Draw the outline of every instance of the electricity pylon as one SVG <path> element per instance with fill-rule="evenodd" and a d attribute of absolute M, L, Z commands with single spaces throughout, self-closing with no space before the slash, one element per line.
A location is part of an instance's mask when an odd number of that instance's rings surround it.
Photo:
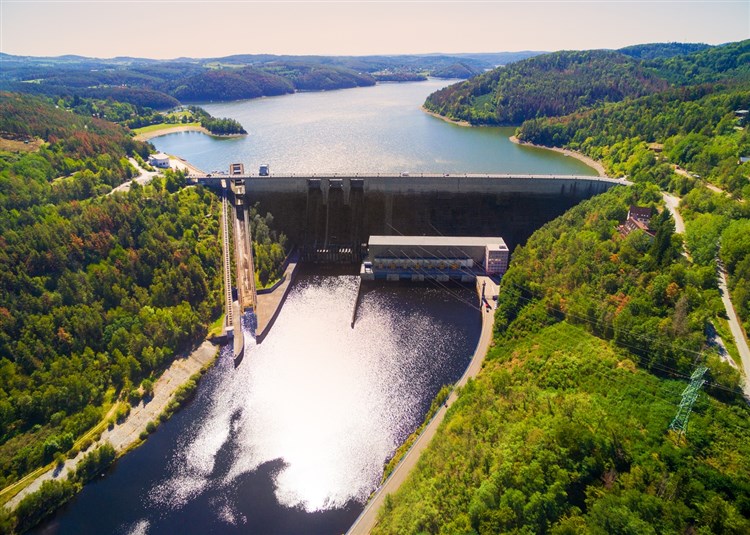
<path fill-rule="evenodd" d="M 669 426 L 669 428 L 679 433 L 678 438 L 686 433 L 689 418 L 693 405 L 697 398 L 701 387 L 707 381 L 702 377 L 707 370 L 706 366 L 700 366 L 695 370 L 691 376 L 691 382 L 685 389 L 682 394 L 682 398 L 676 415 Z"/>

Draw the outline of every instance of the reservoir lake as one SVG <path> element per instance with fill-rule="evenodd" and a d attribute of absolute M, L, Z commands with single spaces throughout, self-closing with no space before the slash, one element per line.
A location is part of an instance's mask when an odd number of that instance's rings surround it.
<path fill-rule="evenodd" d="M 145 444 L 120 459 L 107 475 L 87 485 L 81 493 L 33 533 L 56 534 L 101 533 L 131 534 L 186 533 L 338 534 L 347 531 L 379 484 L 385 463 L 404 439 L 421 423 L 439 387 L 456 381 L 467 366 L 480 335 L 480 318 L 475 289 L 469 286 L 397 283 L 364 285 L 356 327 L 350 328 L 351 313 L 357 293 L 357 268 L 303 266 L 278 319 L 262 344 L 255 345 L 252 314 L 245 316 L 246 356 L 235 369 L 230 346 L 221 347 L 217 362 L 201 380 L 194 400 L 150 436 Z M 419 110 L 425 96 L 450 82 L 430 80 L 320 93 L 307 93 L 222 104 L 202 104 L 212 116 L 237 118 L 250 134 L 245 137 L 221 139 L 194 132 L 173 133 L 151 140 L 157 149 L 184 158 L 204 171 L 227 170 L 231 162 L 243 162 L 250 173 L 261 164 L 269 163 L 272 173 L 421 172 L 459 173 L 596 174 L 593 170 L 577 160 L 550 151 L 511 144 L 512 128 L 466 128 L 443 121 Z"/>

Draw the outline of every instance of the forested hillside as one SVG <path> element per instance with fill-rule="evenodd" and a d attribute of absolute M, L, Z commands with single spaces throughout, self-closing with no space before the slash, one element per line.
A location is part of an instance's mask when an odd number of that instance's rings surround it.
<path fill-rule="evenodd" d="M 494 345 L 484 370 L 462 392 L 411 478 L 385 504 L 376 533 L 744 533 L 750 531 L 749 408 L 740 395 L 741 374 L 711 337 L 720 330 L 736 359 L 717 286 L 717 254 L 726 267 L 734 306 L 750 328 L 750 206 L 736 199 L 750 194 L 750 164 L 740 161 L 750 151 L 745 110 L 750 107 L 746 41 L 679 56 L 679 47 L 646 45 L 622 52 L 647 59 L 638 66 L 664 83 L 640 97 L 633 93 L 618 103 L 607 97 L 575 107 L 571 113 L 552 118 L 545 107 L 522 123 L 516 134 L 522 141 L 577 150 L 602 162 L 611 176 L 627 176 L 636 183 L 586 201 L 534 233 L 526 245 L 513 251 L 511 267 L 502 281 L 495 319 Z M 567 74 L 537 71 L 531 78 L 512 78 L 513 66 L 458 85 L 443 106 L 457 118 L 494 122 L 510 89 L 525 82 L 532 101 Z M 690 373 L 700 362 L 708 366 L 707 381 L 693 410 L 685 438 L 668 430 Z M 632 203 L 658 210 L 652 221 L 653 239 L 638 231 L 623 237 L 616 229 Z M 688 222 L 684 241 L 690 257 L 681 254 L 683 242 L 662 202 L 662 188 L 683 196 L 679 209 Z M 613 75 L 622 70 L 621 60 L 600 67 Z M 704 188 L 705 180 L 727 191 Z M 495 75 L 498 85 L 482 84 Z"/>
<path fill-rule="evenodd" d="M 534 56 L 538 52 L 517 52 L 488 54 L 371 56 L 305 56 L 235 55 L 222 58 L 186 59 L 163 61 L 133 58 L 116 58 L 109 60 L 79 57 L 41 58 L 12 56 L 0 53 L 3 63 L 0 73 L 0 89 L 56 97 L 60 96 L 110 99 L 159 110 L 173 108 L 182 102 L 235 100 L 284 94 L 296 91 L 320 91 L 373 85 L 375 80 L 404 81 L 424 80 L 427 76 L 467 78 L 503 63 Z"/>
<path fill-rule="evenodd" d="M 669 43 L 657 43 L 633 45 L 619 49 L 618 51 L 629 56 L 640 59 L 653 59 L 666 58 L 694 53 L 709 48 L 710 45 L 694 43 L 682 43 L 673 42 Z"/>
<path fill-rule="evenodd" d="M 495 124 L 516 125 L 532 117 L 562 115 L 600 101 L 620 101 L 627 97 L 649 94 L 666 88 L 666 83 L 629 56 L 612 51 L 567 51 L 539 56 L 499 68 L 466 81 L 440 90 L 429 96 L 425 103 L 426 109 L 449 118 L 468 121 L 474 124 Z"/>
<path fill-rule="evenodd" d="M 463 389 L 415 471 L 397 493 L 386 501 L 376 533 L 743 533 L 750 530 L 750 429 L 747 425 L 750 409 L 737 394 L 739 374 L 705 345 L 704 325 L 720 308 L 713 269 L 691 264 L 679 254 L 680 240 L 672 235 L 672 223 L 667 211 L 657 218 L 657 236 L 652 240 L 639 231 L 622 238 L 616 228 L 631 203 L 659 206 L 659 189 L 648 185 L 613 190 L 575 207 L 535 233 L 525 246 L 515 249 L 511 268 L 502 281 L 496 317 L 495 341 L 487 363 L 477 379 Z M 693 411 L 686 439 L 666 430 L 676 412 L 687 375 L 704 358 L 709 367 L 708 382 Z"/>
<path fill-rule="evenodd" d="M 519 139 L 542 145 L 574 149 L 601 161 L 611 176 L 627 176 L 636 181 L 653 183 L 678 194 L 687 194 L 683 201 L 687 223 L 688 247 L 696 263 L 715 270 L 715 255 L 723 259 L 729 276 L 729 286 L 734 305 L 749 333 L 750 328 L 750 249 L 747 204 L 730 201 L 721 194 L 695 188 L 705 181 L 739 199 L 750 199 L 750 138 L 747 115 L 738 112 L 750 108 L 750 84 L 741 77 L 736 80 L 676 89 L 630 101 L 597 107 L 563 117 L 534 119 L 523 123 L 516 133 Z"/>
<path fill-rule="evenodd" d="M 121 127 L 92 117 L 82 117 L 26 95 L 3 94 L 0 100 L 0 122 L 4 135 L 39 136 L 46 142 L 38 152 L 0 153 L 0 488 L 16 480 L 28 472 L 66 454 L 83 432 L 99 422 L 117 397 L 125 397 L 145 379 L 202 339 L 211 320 L 221 313 L 221 253 L 218 238 L 218 200 L 202 188 L 180 189 L 181 175 L 171 174 L 145 187 L 134 185 L 128 193 L 101 195 L 130 176 L 132 169 L 125 156 L 148 149 L 144 144 L 133 141 Z"/>
<path fill-rule="evenodd" d="M 9 136 L 27 141 L 39 138 L 47 143 L 37 152 L 24 155 L 0 154 L 0 210 L 25 209 L 51 201 L 82 199 L 92 195 L 107 192 L 130 177 L 135 171 L 126 159 L 127 155 L 136 153 L 145 158 L 148 154 L 148 146 L 132 139 L 125 129 L 102 119 L 78 115 L 58 108 L 44 100 L 23 95 L 0 92 L 0 137 Z"/>
<path fill-rule="evenodd" d="M 475 124 L 520 125 L 523 121 L 535 118 L 562 116 L 606 102 L 616 102 L 660 92 L 676 86 L 680 87 L 710 82 L 750 80 L 750 40 L 716 47 L 705 48 L 673 44 L 630 47 L 621 51 L 565 51 L 542 55 L 502 67 L 438 91 L 429 96 L 425 103 L 426 109 L 452 119 L 463 120 Z M 689 54 L 675 56 L 663 49 L 674 51 L 699 49 Z"/>
<path fill-rule="evenodd" d="M 750 84 L 734 84 L 726 85 L 705 85 L 671 90 L 659 94 L 610 105 L 600 106 L 563 117 L 534 119 L 524 122 L 516 134 L 520 140 L 547 146 L 572 148 L 603 162 L 613 176 L 627 176 L 636 180 L 648 180 L 685 193 L 695 181 L 673 174 L 672 164 L 678 165 L 738 196 L 750 195 L 747 177 L 750 173 L 750 162 L 740 164 L 740 157 L 750 155 L 750 138 L 745 120 L 735 112 L 750 105 Z M 663 145 L 658 152 L 648 147 L 652 143 Z"/>

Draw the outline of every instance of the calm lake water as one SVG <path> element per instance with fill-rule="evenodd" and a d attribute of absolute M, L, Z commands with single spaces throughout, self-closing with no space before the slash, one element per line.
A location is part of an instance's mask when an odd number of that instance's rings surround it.
<path fill-rule="evenodd" d="M 244 360 L 235 370 L 228 347 L 201 382 L 195 399 L 137 449 L 120 460 L 108 475 L 86 486 L 81 494 L 36 532 L 48 534 L 112 533 L 121 534 L 188 533 L 344 533 L 362 510 L 365 500 L 381 481 L 383 465 L 403 439 L 419 425 L 440 385 L 456 382 L 467 365 L 479 337 L 480 319 L 474 288 L 403 284 L 365 286 L 356 327 L 350 329 L 350 316 L 356 293 L 356 275 L 308 268 L 299 276 L 275 325 L 261 346 L 253 343 L 250 325 L 246 326 L 248 343 Z M 213 116 L 237 118 L 250 134 L 244 138 L 218 139 L 196 133 L 171 134 L 152 140 L 158 149 L 184 157 L 206 171 L 226 169 L 231 162 L 243 162 L 253 173 L 261 163 L 270 163 L 273 172 L 469 172 L 594 174 L 593 170 L 573 159 L 543 150 L 513 145 L 507 140 L 513 129 L 459 127 L 429 116 L 419 109 L 426 95 L 448 82 L 432 80 L 420 83 L 394 84 L 325 93 L 309 93 L 233 103 L 204 105 Z"/>
<path fill-rule="evenodd" d="M 515 145 L 507 139 L 515 132 L 513 128 L 469 128 L 451 124 L 423 112 L 420 108 L 427 95 L 449 83 L 443 80 L 398 84 L 392 83 L 340 91 L 298 94 L 228 103 L 201 105 L 214 116 L 237 119 L 249 133 L 246 137 L 219 139 L 195 132 L 169 134 L 151 140 L 158 150 L 183 157 L 204 171 L 227 170 L 230 163 L 243 162 L 248 172 L 256 173 L 260 164 L 269 163 L 273 172 L 317 173 L 330 172 L 440 172 L 572 174 L 595 175 L 594 170 L 577 160 L 547 150 Z"/>

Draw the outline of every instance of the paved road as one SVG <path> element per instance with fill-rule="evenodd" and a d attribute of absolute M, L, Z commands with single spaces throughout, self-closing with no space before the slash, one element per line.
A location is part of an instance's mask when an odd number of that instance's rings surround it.
<path fill-rule="evenodd" d="M 443 420 L 449 406 L 457 399 L 455 387 L 446 403 L 436 414 L 426 427 L 383 485 L 376 491 L 363 512 L 348 531 L 346 535 L 361 535 L 369 533 L 377 523 L 377 515 L 387 495 L 395 493 L 407 477 L 416 464 L 422 452 L 429 444 Z M 456 384 L 456 388 L 465 385 L 469 378 L 476 376 L 481 368 L 492 340 L 492 334 L 494 319 L 494 311 L 482 311 L 482 328 L 479 341 L 472 360 L 461 378 Z M 478 284 L 487 283 L 486 293 L 488 297 L 497 294 L 497 285 L 486 277 L 478 277 Z"/>
<path fill-rule="evenodd" d="M 115 192 L 120 191 L 129 191 L 133 181 L 134 181 L 143 186 L 147 184 L 153 180 L 154 176 L 158 175 L 159 171 L 147 171 L 140 166 L 135 159 L 129 157 L 129 162 L 133 165 L 140 174 L 136 177 L 114 188 L 109 194 L 110 195 Z"/>
<path fill-rule="evenodd" d="M 729 321 L 730 329 L 735 341 L 735 343 L 740 354 L 745 377 L 744 393 L 746 398 L 750 399 L 750 350 L 743 330 L 737 316 L 731 300 L 727 285 L 726 274 L 722 266 L 718 265 L 719 287 L 723 302 Z M 663 198 L 675 221 L 675 230 L 677 233 L 684 234 L 685 228 L 683 220 L 678 210 L 678 207 L 680 199 L 662 191 Z M 686 250 L 682 252 L 689 258 L 690 258 Z"/>
<path fill-rule="evenodd" d="M 750 400 L 750 349 L 732 303 L 727 285 L 726 273 L 723 266 L 719 265 L 718 269 L 719 279 L 719 288 L 726 311 L 731 332 L 734 338 L 738 350 L 740 354 L 745 377 L 744 392 L 746 398 Z"/>
<path fill-rule="evenodd" d="M 670 212 L 675 222 L 675 229 L 676 233 L 681 234 L 685 234 L 685 227 L 683 219 L 680 214 L 678 210 L 678 206 L 680 201 L 680 198 L 673 196 L 666 192 L 662 192 L 662 196 L 665 202 L 667 208 Z"/>

